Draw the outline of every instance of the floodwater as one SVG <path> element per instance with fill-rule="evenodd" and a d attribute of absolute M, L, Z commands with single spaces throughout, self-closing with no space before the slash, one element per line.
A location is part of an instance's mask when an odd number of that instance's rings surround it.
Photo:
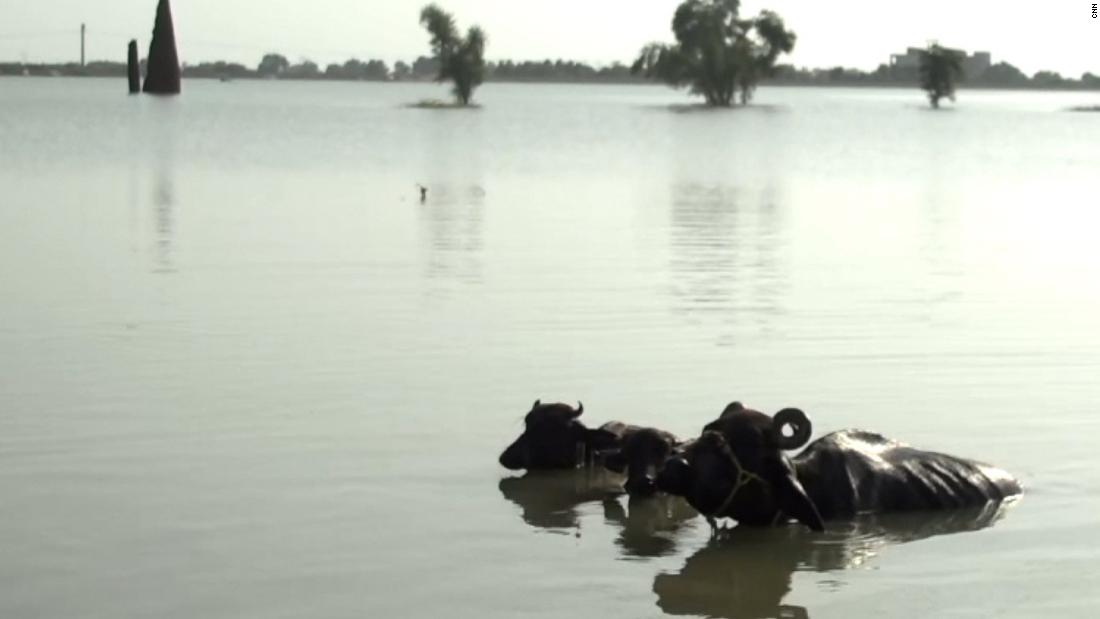
<path fill-rule="evenodd" d="M 188 81 L 180 98 L 126 97 L 124 80 L 0 78 L 0 615 L 6 618 L 537 617 L 1090 617 L 1100 610 L 1100 367 L 1100 116 L 1063 111 L 1097 94 L 962 91 L 957 107 L 932 113 L 917 90 L 762 88 L 750 109 L 700 112 L 685 95 L 657 87 L 489 85 L 477 92 L 481 110 L 413 110 L 404 104 L 447 95 L 444 86 Z M 589 471 L 520 478 L 495 462 L 535 399 L 583 402 L 591 426 L 614 418 L 692 435 L 734 398 L 766 411 L 797 405 L 812 415 L 816 435 L 848 427 L 864 427 L 916 445 L 993 462 L 1021 477 L 1028 495 L 1008 509 L 834 522 L 823 536 L 793 527 L 710 538 L 707 525 L 675 500 L 628 504 L 607 475 Z"/>

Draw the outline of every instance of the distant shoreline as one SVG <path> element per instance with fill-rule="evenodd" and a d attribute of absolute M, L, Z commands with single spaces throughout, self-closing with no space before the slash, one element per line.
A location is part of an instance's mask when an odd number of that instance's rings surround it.
<path fill-rule="evenodd" d="M 437 61 L 422 56 L 411 64 L 397 63 L 392 69 L 378 60 L 363 62 L 353 59 L 342 65 L 334 64 L 322 69 L 317 65 L 306 61 L 292 66 L 282 55 L 268 54 L 256 68 L 222 61 L 183 65 L 182 74 L 185 79 L 321 82 L 432 83 L 438 71 Z M 620 63 L 596 67 L 573 61 L 511 61 L 489 62 L 486 67 L 485 83 L 643 85 L 655 83 L 630 72 L 630 68 Z M 916 88 L 918 83 L 916 70 L 882 66 L 875 73 L 843 68 L 823 69 L 798 68 L 788 65 L 778 65 L 775 75 L 760 80 L 760 85 L 773 86 L 842 88 Z M 976 78 L 960 80 L 958 87 L 964 90 L 1073 91 L 1091 92 L 1100 91 L 1100 78 L 1090 73 L 1083 74 L 1080 79 L 1067 78 L 1045 70 L 1028 77 L 1010 65 L 999 63 Z M 71 77 L 99 77 L 126 79 L 126 64 L 101 59 L 83 65 L 76 63 L 42 63 L 0 62 L 0 76 Z"/>
<path fill-rule="evenodd" d="M 185 81 L 262 82 L 301 82 L 391 84 L 436 84 L 435 80 L 360 80 L 325 78 L 274 78 L 251 76 L 224 78 L 213 76 L 189 76 L 185 75 Z M 1060 92 L 1100 92 L 1100 87 L 1075 84 L 1064 85 L 996 84 L 971 84 L 963 83 L 958 85 L 958 91 L 1037 91 Z M 904 89 L 915 88 L 917 84 L 876 82 L 872 83 L 856 81 L 844 82 L 811 83 L 774 79 L 761 81 L 761 86 L 792 88 L 821 88 Z M 662 86 L 656 83 L 644 80 L 575 80 L 553 79 L 488 79 L 484 84 L 563 85 L 621 86 Z M 13 78 L 46 79 L 57 78 L 125 80 L 125 75 L 98 74 L 74 74 L 70 73 L 56 74 L 33 72 L 25 75 L 0 71 L 0 78 Z"/>

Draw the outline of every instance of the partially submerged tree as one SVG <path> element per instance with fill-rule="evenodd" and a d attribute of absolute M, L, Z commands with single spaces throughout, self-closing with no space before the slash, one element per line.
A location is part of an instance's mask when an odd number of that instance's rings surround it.
<path fill-rule="evenodd" d="M 470 103 L 474 89 L 483 82 L 485 71 L 484 51 L 486 43 L 486 36 L 479 26 L 471 26 L 464 38 L 459 35 L 452 15 L 444 11 L 435 4 L 429 4 L 422 9 L 420 22 L 427 30 L 431 36 L 432 53 L 439 64 L 438 81 L 452 80 L 454 84 L 453 93 L 460 104 L 464 106 Z"/>
<path fill-rule="evenodd" d="M 787 30 L 779 14 L 765 10 L 753 19 L 739 19 L 739 0 L 686 0 L 678 6 L 671 25 L 677 44 L 652 43 L 644 48 L 630 70 L 648 78 L 662 81 L 676 88 L 688 86 L 694 94 L 702 95 L 709 106 L 729 106 L 739 91 L 742 104 L 749 102 L 759 80 L 773 73 L 778 55 L 792 51 L 797 35 Z"/>
<path fill-rule="evenodd" d="M 933 108 L 938 108 L 940 99 L 945 98 L 955 101 L 955 82 L 963 76 L 962 57 L 959 52 L 943 47 L 936 43 L 931 43 L 926 50 L 922 51 L 920 57 L 919 72 L 920 86 L 926 93 Z"/>

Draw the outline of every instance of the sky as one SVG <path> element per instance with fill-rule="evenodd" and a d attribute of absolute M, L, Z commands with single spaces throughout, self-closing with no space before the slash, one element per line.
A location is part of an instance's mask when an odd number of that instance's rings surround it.
<path fill-rule="evenodd" d="M 799 37 L 793 55 L 782 61 L 809 67 L 843 66 L 871 70 L 908 46 L 922 46 L 932 39 L 951 47 L 992 52 L 993 62 L 1008 61 L 1029 74 L 1047 68 L 1075 78 L 1087 70 L 1100 76 L 1100 18 L 1092 18 L 1092 0 L 1051 0 L 1042 3 L 1017 0 L 742 0 L 742 15 L 752 15 L 765 8 L 778 12 Z M 323 65 L 352 58 L 410 61 L 428 53 L 427 36 L 418 23 L 419 10 L 426 0 L 310 0 L 306 2 L 261 0 L 172 0 L 181 59 L 188 64 L 221 59 L 255 66 L 265 52 L 281 52 L 294 63 L 306 58 Z M 461 28 L 477 23 L 489 33 L 488 59 L 569 59 L 602 65 L 617 61 L 629 63 L 646 42 L 671 40 L 670 21 L 679 0 L 437 0 L 442 7 L 454 14 Z M 147 48 L 157 0 L 0 0 L 0 61 L 56 62 L 79 59 L 79 24 L 87 23 L 87 58 L 124 61 L 127 40 L 136 37 L 142 50 Z"/>

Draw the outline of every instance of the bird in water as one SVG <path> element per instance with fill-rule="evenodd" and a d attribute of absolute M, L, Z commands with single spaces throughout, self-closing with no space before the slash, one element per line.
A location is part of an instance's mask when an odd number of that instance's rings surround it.
<path fill-rule="evenodd" d="M 422 203 L 426 202 L 427 197 L 428 189 L 427 187 L 419 184 L 416 184 L 417 188 L 419 189 L 420 195 L 420 202 Z"/>

